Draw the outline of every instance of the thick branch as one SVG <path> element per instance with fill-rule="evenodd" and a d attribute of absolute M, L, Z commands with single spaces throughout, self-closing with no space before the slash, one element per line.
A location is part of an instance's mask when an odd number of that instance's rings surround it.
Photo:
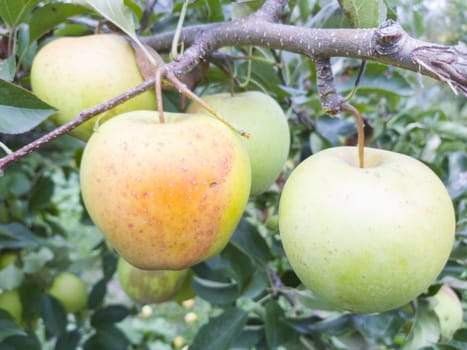
<path fill-rule="evenodd" d="M 252 17 L 248 17 L 232 22 L 204 25 L 184 28 L 180 40 L 184 42 L 185 47 L 189 47 L 179 61 L 169 64 L 178 76 L 195 66 L 199 61 L 209 53 L 223 46 L 248 45 L 255 45 L 294 52 L 313 57 L 350 57 L 374 61 L 403 68 L 423 74 L 448 83 L 456 91 L 460 91 L 467 96 L 467 64 L 467 51 L 464 44 L 452 46 L 435 45 L 412 38 L 395 22 L 389 21 L 379 28 L 365 29 L 318 29 L 273 23 Z M 170 47 L 173 33 L 163 33 L 142 39 L 158 51 L 164 51 Z"/>

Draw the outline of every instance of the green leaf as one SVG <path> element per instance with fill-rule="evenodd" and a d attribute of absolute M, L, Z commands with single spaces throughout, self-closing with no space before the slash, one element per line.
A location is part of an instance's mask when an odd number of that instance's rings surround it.
<path fill-rule="evenodd" d="M 15 335 L 8 338 L 1 344 L 2 348 L 0 349 L 15 350 L 23 349 L 32 350 L 42 350 L 42 347 L 38 338 L 33 332 L 29 332 L 26 336 L 20 335 Z"/>
<path fill-rule="evenodd" d="M 16 134 L 23 133 L 32 129 L 50 116 L 54 111 L 54 109 L 39 99 L 33 94 L 27 90 L 3 80 L 0 80 L 0 133 Z"/>
<path fill-rule="evenodd" d="M 224 18 L 221 1 L 219 0 L 205 0 L 205 2 L 208 7 L 209 17 L 209 21 L 214 22 L 222 21 L 225 19 Z"/>
<path fill-rule="evenodd" d="M 340 5 L 342 7 L 352 23 L 356 28 L 370 28 L 378 26 L 386 20 L 387 13 L 387 9 L 384 0 L 339 0 Z"/>
<path fill-rule="evenodd" d="M 126 307 L 122 305 L 111 305 L 98 310 L 92 315 L 91 319 L 91 323 L 93 327 L 97 328 L 101 327 L 110 323 L 117 323 L 121 321 L 125 318 L 130 314 L 130 310 Z"/>
<path fill-rule="evenodd" d="M 16 67 L 16 59 L 15 55 L 10 55 L 8 58 L 0 60 L 0 79 L 10 82 L 14 79 Z"/>
<path fill-rule="evenodd" d="M 72 330 L 74 331 L 70 331 L 66 332 L 59 336 L 55 345 L 54 350 L 73 350 L 77 348 L 79 344 L 80 338 L 81 340 L 81 335 L 79 330 Z"/>
<path fill-rule="evenodd" d="M 192 287 L 196 294 L 200 297 L 212 303 L 221 305 L 230 303 L 236 300 L 240 296 L 239 289 L 237 283 L 227 282 L 220 282 L 201 278 L 197 276 L 193 277 Z"/>
<path fill-rule="evenodd" d="M 39 38 L 57 25 L 63 22 L 68 18 L 72 16 L 84 13 L 89 11 L 89 9 L 80 5 L 65 3 L 50 3 L 52 4 L 47 4 L 33 11 L 32 16 L 29 22 L 29 42 L 31 43 Z"/>
<path fill-rule="evenodd" d="M 7 26 L 11 28 L 17 25 L 22 22 L 29 14 L 31 10 L 40 0 L 2 0 L 0 3 L 0 18 L 4 21 Z"/>
<path fill-rule="evenodd" d="M 43 176 L 38 179 L 37 183 L 33 187 L 29 203 L 29 210 L 33 213 L 35 213 L 42 209 L 49 207 L 51 204 L 51 199 L 54 192 L 54 188 L 55 184 L 48 176 Z"/>
<path fill-rule="evenodd" d="M 264 2 L 264 0 L 245 0 L 247 1 L 234 2 L 232 3 L 231 14 L 233 20 L 245 17 L 251 14 L 260 8 L 261 6 Z"/>
<path fill-rule="evenodd" d="M 414 321 L 406 342 L 400 350 L 406 350 L 419 349 L 425 346 L 428 346 L 437 342 L 440 336 L 440 328 L 438 318 L 434 311 L 432 309 L 427 301 L 419 300 Z"/>
<path fill-rule="evenodd" d="M 26 333 L 20 328 L 18 326 L 11 315 L 11 314 L 6 311 L 2 309 L 0 309 L 0 344 L 5 339 L 11 336 L 18 335 L 26 335 Z"/>
<path fill-rule="evenodd" d="M 84 350 L 127 350 L 129 345 L 129 341 L 125 335 L 121 330 L 116 327 L 112 325 L 109 325 L 103 329 L 99 329 L 99 332 L 94 335 L 85 342 L 84 346 Z"/>
<path fill-rule="evenodd" d="M 0 289 L 8 290 L 12 290 L 20 286 L 24 278 L 24 274 L 22 270 L 13 264 L 9 264 L 8 266 L 0 270 Z"/>
<path fill-rule="evenodd" d="M 263 264 L 273 257 L 268 245 L 255 226 L 246 220 L 242 218 L 240 222 L 235 231 L 231 241 L 238 247 L 246 252 L 252 257 L 259 263 Z"/>
<path fill-rule="evenodd" d="M 40 313 L 43 320 L 46 331 L 49 335 L 57 336 L 62 334 L 66 331 L 67 317 L 66 312 L 63 306 L 60 301 L 53 297 L 49 295 L 44 295 L 42 301 Z"/>
<path fill-rule="evenodd" d="M 431 125 L 432 130 L 441 136 L 447 137 L 460 140 L 460 141 L 467 142 L 467 126 L 461 125 L 461 124 L 449 121 L 439 121 Z"/>
<path fill-rule="evenodd" d="M 36 252 L 31 252 L 26 255 L 23 259 L 23 265 L 24 263 L 23 269 L 25 273 L 33 274 L 38 272 L 45 266 L 47 262 L 51 261 L 55 257 L 51 249 L 47 247 L 42 247 Z"/>
<path fill-rule="evenodd" d="M 245 283 L 247 282 L 254 271 L 252 261 L 249 256 L 240 249 L 233 244 L 229 243 L 226 248 L 222 251 L 221 256 L 222 259 L 226 264 L 231 275 L 235 280 L 238 284 L 240 289 L 243 289 Z"/>
<path fill-rule="evenodd" d="M 89 309 L 93 309 L 97 307 L 102 304 L 107 290 L 107 281 L 104 277 L 104 279 L 99 280 L 93 287 L 89 295 L 88 304 Z"/>
<path fill-rule="evenodd" d="M 38 243 L 35 238 L 31 231 L 25 226 L 21 224 L 17 223 L 11 223 L 9 224 L 0 224 L 0 246 L 4 248 L 14 249 L 18 249 L 37 246 Z"/>
<path fill-rule="evenodd" d="M 220 350 L 229 349 L 231 344 L 235 338 L 241 334 L 247 320 L 248 315 L 244 310 L 236 308 L 233 308 L 226 310 L 219 316 L 211 318 L 207 324 L 203 325 L 197 334 L 189 350 Z"/>
<path fill-rule="evenodd" d="M 293 339 L 297 335 L 292 332 L 290 327 L 284 320 L 284 311 L 279 305 L 277 301 L 272 299 L 266 303 L 265 326 L 265 330 L 266 338 L 268 345 L 268 349 L 275 349 Z"/>
<path fill-rule="evenodd" d="M 452 199 L 456 199 L 467 193 L 467 156 L 464 151 L 459 151 L 451 154 L 448 159 L 449 173 L 449 177 L 446 184 L 450 195 Z"/>

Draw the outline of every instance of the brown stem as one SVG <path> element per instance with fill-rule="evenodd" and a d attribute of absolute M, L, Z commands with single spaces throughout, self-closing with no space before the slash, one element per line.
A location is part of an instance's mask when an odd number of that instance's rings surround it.
<path fill-rule="evenodd" d="M 162 77 L 163 73 L 165 76 L 165 66 L 160 66 L 156 69 L 155 78 L 155 87 L 156 95 L 157 107 L 159 115 L 159 120 L 160 124 L 165 122 L 163 106 L 162 85 Z"/>
<path fill-rule="evenodd" d="M 364 124 L 363 119 L 361 115 L 357 109 L 348 103 L 346 102 L 341 105 L 341 109 L 350 113 L 355 117 L 357 124 L 357 131 L 358 139 L 357 143 L 358 147 L 359 167 L 364 169 L 364 151 L 365 143 Z"/>

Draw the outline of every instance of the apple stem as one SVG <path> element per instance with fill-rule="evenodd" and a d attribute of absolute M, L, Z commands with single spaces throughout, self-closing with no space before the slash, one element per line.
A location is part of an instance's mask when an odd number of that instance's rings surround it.
<path fill-rule="evenodd" d="M 357 140 L 358 147 L 359 167 L 364 169 L 364 151 L 365 143 L 364 124 L 363 119 L 361 115 L 357 109 L 353 106 L 346 102 L 341 105 L 341 109 L 350 113 L 355 117 L 357 124 L 357 128 L 358 142 Z"/>
<path fill-rule="evenodd" d="M 207 111 L 213 116 L 235 132 L 248 139 L 252 136 L 247 132 L 243 130 L 238 130 L 211 107 L 203 100 L 195 94 L 183 83 L 178 79 L 172 71 L 168 70 L 166 73 L 166 77 L 177 89 L 180 93 L 195 102 L 199 104 Z"/>
<path fill-rule="evenodd" d="M 163 108 L 162 87 L 162 83 L 161 78 L 164 67 L 165 66 L 159 66 L 155 73 L 155 87 L 156 95 L 157 107 L 159 114 L 159 121 L 160 123 L 164 123 L 165 121 Z"/>

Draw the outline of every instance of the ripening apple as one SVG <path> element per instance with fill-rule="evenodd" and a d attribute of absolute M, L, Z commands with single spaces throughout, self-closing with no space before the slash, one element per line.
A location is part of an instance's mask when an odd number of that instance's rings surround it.
<path fill-rule="evenodd" d="M 449 194 L 441 181 L 429 168 L 419 161 L 408 156 L 388 151 L 365 148 L 365 168 L 358 167 L 358 152 L 356 147 L 335 147 L 316 153 L 298 165 L 287 180 L 281 196 L 279 210 L 279 227 L 285 252 L 293 269 L 304 285 L 324 300 L 340 308 L 356 313 L 368 313 L 379 312 L 399 307 L 416 298 L 434 281 L 444 266 L 451 252 L 455 231 L 455 214 Z"/>
<path fill-rule="evenodd" d="M 455 332 L 461 327 L 463 320 L 463 310 L 462 305 L 456 293 L 447 285 L 443 285 L 437 293 L 432 298 L 435 303 L 434 310 L 438 317 L 440 325 L 441 334 L 444 339 L 451 339 Z"/>
<path fill-rule="evenodd" d="M 18 290 L 15 289 L 10 291 L 4 291 L 0 292 L 0 308 L 8 312 L 15 320 L 19 326 L 22 322 L 22 313 L 23 309 Z"/>
<path fill-rule="evenodd" d="M 206 116 L 165 113 L 166 123 L 159 123 L 158 113 L 153 111 L 136 111 L 127 113 L 107 121 L 89 140 L 82 156 L 80 179 L 82 196 L 89 215 L 108 241 L 126 261 L 139 268 L 149 270 L 165 269 L 174 270 L 183 269 L 216 255 L 226 246 L 238 223 L 247 204 L 251 181 L 249 158 L 246 150 L 234 131 L 216 119 Z"/>
<path fill-rule="evenodd" d="M 203 100 L 230 123 L 238 129 L 250 133 L 250 139 L 241 138 L 247 149 L 250 158 L 252 177 L 251 194 L 256 195 L 268 190 L 277 178 L 288 157 L 290 145 L 290 132 L 286 117 L 278 103 L 268 95 L 258 91 L 248 91 L 231 95 L 226 93 L 204 96 Z M 198 104 L 192 103 L 186 112 L 192 113 L 199 112 L 203 108 Z"/>
<path fill-rule="evenodd" d="M 120 257 L 118 261 L 117 270 L 118 279 L 123 290 L 131 299 L 139 303 L 146 304 L 159 303 L 173 299 L 177 295 L 188 278 L 190 273 L 190 269 L 174 270 L 143 270 L 133 266 Z"/>
<path fill-rule="evenodd" d="M 60 272 L 53 280 L 48 292 L 62 303 L 66 311 L 70 313 L 74 313 L 84 309 L 87 304 L 87 296 L 86 285 L 83 280 L 74 274 L 67 272 Z"/>
<path fill-rule="evenodd" d="M 137 64 L 133 49 L 124 37 L 114 34 L 96 34 L 79 37 L 65 37 L 57 39 L 45 45 L 34 58 L 31 70 L 31 84 L 33 92 L 40 98 L 58 110 L 51 118 L 56 124 L 61 125 L 75 118 L 82 110 L 94 106 L 120 94 L 136 86 L 144 81 Z M 153 91 L 148 91 L 98 116 L 93 118 L 71 131 L 70 134 L 85 141 L 89 138 L 93 131 L 97 118 L 100 124 L 109 118 L 127 111 L 156 108 L 156 99 Z"/>

